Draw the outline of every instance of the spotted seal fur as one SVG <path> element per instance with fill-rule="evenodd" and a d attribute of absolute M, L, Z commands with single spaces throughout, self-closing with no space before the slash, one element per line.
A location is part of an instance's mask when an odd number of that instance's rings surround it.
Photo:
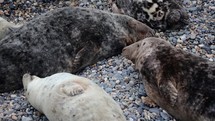
<path fill-rule="evenodd" d="M 144 23 L 155 29 L 159 29 L 163 30 L 170 29 L 177 29 L 183 27 L 189 23 L 189 18 L 188 14 L 184 8 L 184 7 L 181 1 L 175 0 L 114 0 L 110 0 L 110 2 L 112 5 L 113 12 L 124 14 L 131 16 L 140 21 Z"/>
<path fill-rule="evenodd" d="M 174 116 L 176 119 L 184 121 L 215 121 L 215 63 L 208 60 L 176 48 L 166 41 L 158 38 L 150 37 L 133 44 L 123 49 L 123 55 L 130 60 L 135 64 L 135 69 L 137 69 L 141 76 L 144 83 L 145 89 L 148 96 L 147 103 L 149 102 L 149 99 L 164 109 L 170 114 Z"/>
<path fill-rule="evenodd" d="M 42 15 L 23 25 L 18 31 L 11 33 L 0 42 L 0 92 L 8 91 L 22 88 L 21 79 L 21 75 L 27 72 L 43 77 L 59 72 L 68 72 L 75 73 L 87 66 L 95 63 L 99 60 L 121 53 L 122 49 L 126 46 L 149 36 L 154 36 L 154 31 L 146 25 L 128 16 L 110 13 L 96 9 L 72 7 L 67 7 L 63 8 L 59 8 Z"/>
<path fill-rule="evenodd" d="M 45 78 L 40 78 L 36 76 L 32 76 L 29 74 L 25 74 L 23 77 L 23 82 L 25 93 L 25 95 L 32 106 L 36 108 L 39 111 L 45 114 L 47 118 L 51 121 L 126 121 L 126 120 L 120 107 L 112 98 L 110 95 L 109 95 L 101 88 L 96 84 L 90 80 L 86 78 L 78 76 L 68 73 L 58 73 Z"/>

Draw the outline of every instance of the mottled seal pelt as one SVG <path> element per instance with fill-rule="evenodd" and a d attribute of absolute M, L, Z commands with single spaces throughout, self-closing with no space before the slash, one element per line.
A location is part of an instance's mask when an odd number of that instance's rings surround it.
<path fill-rule="evenodd" d="M 178 29 L 183 27 L 189 23 L 189 17 L 188 13 L 185 9 L 181 0 L 109 0 L 112 5 L 112 11 L 118 13 L 125 14 L 131 16 L 140 21 L 144 23 L 155 29 L 159 29 L 163 30 L 170 29 Z"/>
<path fill-rule="evenodd" d="M 154 36 L 154 31 L 144 24 L 128 16 L 124 15 L 114 14 L 99 10 L 94 9 L 66 7 L 54 10 L 40 16 L 25 24 L 16 31 L 8 35 L 0 41 L 0 92 L 18 89 L 22 88 L 21 79 L 21 75 L 28 72 L 41 77 L 64 71 L 74 73 L 91 64 L 93 64 L 102 59 L 107 58 L 120 53 L 124 47 L 148 36 Z"/>
<path fill-rule="evenodd" d="M 122 111 L 119 105 L 101 88 L 96 84 L 90 80 L 86 78 L 78 76 L 68 73 L 58 73 L 45 78 L 40 78 L 36 76 L 32 76 L 29 74 L 25 74 L 23 77 L 23 84 L 25 92 L 25 95 L 32 106 L 36 108 L 39 111 L 45 114 L 47 118 L 51 121 L 126 121 Z"/>
<path fill-rule="evenodd" d="M 127 58 L 131 60 L 135 65 L 135 67 L 143 78 L 142 79 L 144 83 L 145 89 L 149 99 L 154 102 L 176 118 L 183 121 L 215 121 L 215 62 L 208 61 L 208 60 L 176 48 L 166 41 L 158 38 L 150 37 L 124 48 L 122 54 Z"/>

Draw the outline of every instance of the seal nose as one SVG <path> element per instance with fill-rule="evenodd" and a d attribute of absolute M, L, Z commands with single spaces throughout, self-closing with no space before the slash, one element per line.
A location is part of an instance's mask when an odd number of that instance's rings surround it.
<path fill-rule="evenodd" d="M 122 53 L 127 49 L 125 48 L 123 48 Z"/>
<path fill-rule="evenodd" d="M 122 56 L 126 56 L 125 55 L 126 48 L 123 48 L 122 51 Z"/>

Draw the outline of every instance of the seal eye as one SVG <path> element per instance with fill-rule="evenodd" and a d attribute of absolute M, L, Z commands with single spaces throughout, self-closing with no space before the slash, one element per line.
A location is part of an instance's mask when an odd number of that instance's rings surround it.
<path fill-rule="evenodd" d="M 140 45 L 138 43 L 137 45 L 138 49 Z"/>

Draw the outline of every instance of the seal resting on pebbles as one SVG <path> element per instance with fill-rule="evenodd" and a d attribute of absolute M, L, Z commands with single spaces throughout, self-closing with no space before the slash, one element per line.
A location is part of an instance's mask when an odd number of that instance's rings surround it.
<path fill-rule="evenodd" d="M 151 37 L 142 40 L 124 48 L 122 53 L 124 57 L 132 61 L 135 65 L 135 69 L 137 69 L 141 76 L 144 83 L 145 89 L 148 96 L 147 100 L 146 100 L 148 104 L 154 102 L 176 118 L 176 119 L 184 121 L 215 121 L 215 63 L 203 58 L 196 56 L 192 54 L 176 48 L 166 41 L 158 38 Z"/>
<path fill-rule="evenodd" d="M 154 36 L 154 31 L 146 25 L 128 16 L 110 13 L 103 11 L 94 9 L 84 8 L 65 7 L 63 8 L 56 9 L 40 16 L 25 24 L 17 31 L 10 34 L 0 41 L 0 92 L 3 92 L 22 88 L 21 77 L 22 74 L 29 72 L 29 73 L 43 77 L 59 72 L 68 72 L 75 73 L 81 70 L 87 66 L 95 63 L 99 60 L 113 56 L 122 52 L 122 48 L 137 41 L 150 36 Z"/>
<path fill-rule="evenodd" d="M 18 28 L 22 26 L 21 24 L 17 24 L 17 25 L 13 23 L 9 22 L 3 18 L 1 16 L 0 18 L 0 40 L 4 38 L 5 36 L 11 32 L 13 32 L 13 30 Z"/>
<path fill-rule="evenodd" d="M 183 27 L 189 23 L 189 16 L 185 9 L 184 8 L 183 3 L 179 0 L 109 0 L 111 5 L 112 5 L 112 11 L 116 13 L 125 14 L 131 16 L 140 21 L 146 24 L 154 29 L 159 29 L 163 30 L 170 29 L 177 29 Z"/>
<path fill-rule="evenodd" d="M 25 94 L 27 98 L 31 105 L 39 111 L 45 114 L 47 118 L 51 121 L 126 121 L 126 120 L 120 107 L 105 91 L 96 84 L 90 80 L 86 78 L 78 76 L 68 73 L 58 73 L 45 78 L 40 78 L 36 76 L 32 76 L 29 74 L 24 74 L 23 79 L 23 83 Z"/>

